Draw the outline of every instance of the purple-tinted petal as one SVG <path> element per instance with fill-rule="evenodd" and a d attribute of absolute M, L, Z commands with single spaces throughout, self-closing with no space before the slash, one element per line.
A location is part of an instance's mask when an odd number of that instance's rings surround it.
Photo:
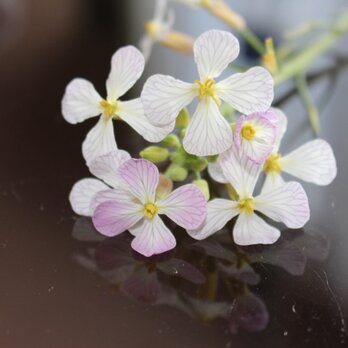
<path fill-rule="evenodd" d="M 200 189 L 194 185 L 190 184 L 182 186 L 175 190 L 162 200 L 158 201 L 157 203 L 159 207 L 159 213 L 166 215 L 177 224 L 182 227 L 188 229 L 194 229 L 199 227 L 203 222 L 206 216 L 207 210 L 207 204 L 204 195 Z"/>
<path fill-rule="evenodd" d="M 158 185 L 159 181 L 159 172 L 156 166 L 152 163 L 146 160 L 140 159 L 130 159 L 123 164 L 119 169 L 119 175 L 121 179 L 123 189 L 127 190 L 144 204 L 148 202 L 154 202 L 155 198 L 156 189 Z"/>

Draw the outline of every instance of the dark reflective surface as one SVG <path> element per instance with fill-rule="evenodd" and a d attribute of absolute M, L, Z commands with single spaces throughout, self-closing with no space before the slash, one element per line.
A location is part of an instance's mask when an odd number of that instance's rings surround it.
<path fill-rule="evenodd" d="M 0 347 L 10 348 L 33 347 L 37 348 L 154 347 L 214 348 L 219 347 L 343 347 L 347 346 L 346 324 L 348 308 L 347 246 L 348 140 L 346 134 L 348 127 L 347 72 L 340 75 L 334 89 L 334 96 L 323 112 L 323 137 L 333 145 L 338 162 L 338 177 L 330 187 L 324 188 L 305 185 L 310 200 L 312 219 L 304 231 L 285 231 L 280 242 L 268 248 L 238 248 L 232 245 L 226 231 L 217 238 L 197 243 L 178 232 L 179 246 L 175 251 L 146 261 L 129 249 L 129 236 L 125 234 L 119 237 L 105 240 L 93 232 L 88 219 L 77 219 L 69 208 L 68 195 L 74 181 L 89 175 L 81 155 L 81 143 L 94 120 L 73 127 L 63 121 L 60 110 L 60 102 L 66 83 L 75 76 L 83 76 L 93 81 L 99 90 L 103 91 L 111 54 L 121 45 L 127 43 L 123 22 L 123 2 L 119 2 L 116 11 L 113 1 L 27 1 L 19 2 L 25 4 L 14 18 L 0 11 L 1 29 L 6 27 L 6 33 L 15 32 L 9 39 L 0 38 L 0 115 L 1 119 L 0 138 L 1 160 L 0 189 L 0 266 L 1 270 L 0 299 Z M 290 127 L 285 139 L 288 151 L 311 137 L 303 110 L 294 103 L 291 107 L 286 106 Z M 136 155 L 140 139 L 123 124 L 117 124 L 116 133 L 119 145 Z"/>

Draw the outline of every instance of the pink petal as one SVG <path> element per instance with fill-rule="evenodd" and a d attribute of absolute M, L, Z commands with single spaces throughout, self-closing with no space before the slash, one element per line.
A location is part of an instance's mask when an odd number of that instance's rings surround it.
<path fill-rule="evenodd" d="M 207 210 L 207 204 L 204 195 L 200 189 L 194 185 L 190 184 L 182 186 L 175 190 L 164 199 L 157 202 L 160 214 L 165 214 L 178 225 L 186 229 L 194 229 L 199 227 L 203 222 L 206 216 Z"/>
<path fill-rule="evenodd" d="M 129 228 L 137 223 L 143 216 L 142 211 L 142 207 L 138 205 L 131 201 L 127 202 L 123 201 L 117 201 L 113 200 L 104 202 L 96 207 L 93 216 L 93 222 L 96 229 L 102 234 L 109 237 L 117 235 L 123 232 Z"/>
<path fill-rule="evenodd" d="M 171 232 L 164 224 L 160 217 L 157 215 L 151 220 L 144 218 L 141 225 L 138 229 L 138 232 L 133 240 L 131 245 L 134 250 L 147 257 L 165 252 L 172 249 L 176 247 L 176 242 L 175 238 Z"/>
<path fill-rule="evenodd" d="M 155 198 L 156 189 L 158 185 L 159 181 L 159 172 L 156 166 L 152 163 L 146 160 L 140 159 L 130 159 L 123 164 L 119 169 L 119 175 L 124 189 L 128 191 L 143 203 L 150 202 L 154 202 Z"/>

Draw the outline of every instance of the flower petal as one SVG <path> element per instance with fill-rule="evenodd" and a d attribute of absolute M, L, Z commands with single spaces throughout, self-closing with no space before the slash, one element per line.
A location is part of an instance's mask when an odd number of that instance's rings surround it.
<path fill-rule="evenodd" d="M 95 209 L 92 217 L 95 228 L 102 234 L 106 236 L 111 237 L 119 234 L 125 231 L 129 228 L 136 224 L 143 217 L 142 210 L 142 206 L 133 202 L 130 198 L 128 201 L 122 200 L 113 200 L 104 202 L 98 205 Z"/>
<path fill-rule="evenodd" d="M 236 59 L 239 54 L 240 49 L 238 40 L 234 35 L 227 31 L 215 30 L 211 30 L 205 32 L 197 38 L 194 44 L 194 56 L 198 69 L 199 75 L 201 80 L 211 79 L 219 76 L 227 67 L 230 63 Z"/>
<path fill-rule="evenodd" d="M 128 204 L 130 200 L 128 192 L 125 191 L 120 188 L 111 188 L 113 189 L 107 188 L 97 193 L 92 199 L 91 204 L 91 208 L 92 212 L 94 211 L 97 206 L 105 202 L 110 201 L 116 200 L 120 203 L 124 202 Z"/>
<path fill-rule="evenodd" d="M 260 112 L 268 110 L 273 100 L 274 95 L 273 86 L 273 80 L 271 75 L 266 69 L 259 67 L 254 67 L 243 73 L 237 73 L 222 81 L 217 84 L 217 95 L 227 103 L 243 114 L 250 114 L 254 112 Z"/>
<path fill-rule="evenodd" d="M 145 64 L 144 58 L 142 54 L 136 47 L 132 46 L 126 46 L 117 50 L 113 56 L 111 60 L 111 70 L 108 78 L 106 84 L 108 95 L 108 100 L 116 100 L 127 92 L 135 83 L 140 77 L 143 72 Z"/>
<path fill-rule="evenodd" d="M 219 183 L 224 184 L 228 183 L 228 181 L 223 173 L 223 171 L 219 161 L 217 160 L 216 162 L 208 164 L 208 172 L 211 178 L 215 181 Z"/>
<path fill-rule="evenodd" d="M 100 115 L 103 112 L 99 104 L 102 99 L 95 89 L 92 83 L 84 79 L 76 78 L 67 85 L 65 93 L 62 100 L 62 113 L 65 120 L 71 124 L 75 124 L 83 121 L 89 118 Z"/>
<path fill-rule="evenodd" d="M 218 231 L 222 229 L 226 224 L 226 223 L 239 214 L 239 211 L 237 207 L 237 202 L 229 200 L 223 199 L 214 199 L 208 202 L 207 207 L 208 207 L 207 214 L 206 218 L 202 226 L 194 230 L 187 230 L 188 234 L 194 239 L 201 240 L 206 238 Z"/>
<path fill-rule="evenodd" d="M 254 198 L 254 209 L 262 213 L 275 221 L 284 223 L 288 228 L 302 228 L 309 219 L 310 214 L 307 196 L 302 186 L 296 182 L 288 182 L 283 185 L 277 187 L 272 190 L 267 191 Z"/>
<path fill-rule="evenodd" d="M 236 244 L 241 245 L 268 244 L 272 244 L 277 241 L 280 236 L 280 231 L 272 226 L 268 224 L 261 218 L 255 214 L 243 213 L 239 215 L 239 216 L 233 230 L 233 237 Z"/>
<path fill-rule="evenodd" d="M 176 79 L 170 76 L 157 74 L 150 77 L 145 84 L 141 94 L 141 99 L 144 106 L 145 114 L 151 123 L 159 125 L 169 124 L 175 120 L 181 110 L 190 103 L 197 94 L 196 86 Z"/>
<path fill-rule="evenodd" d="M 130 154 L 123 150 L 115 150 L 107 154 L 100 156 L 96 158 L 89 163 L 89 168 L 90 172 L 98 178 L 102 180 L 111 187 L 115 188 L 119 186 L 119 180 L 117 176 L 120 165 L 126 161 L 131 158 Z"/>
<path fill-rule="evenodd" d="M 243 152 L 243 147 L 239 153 L 234 144 L 229 150 L 224 153 L 219 157 L 219 161 L 224 174 L 228 181 L 233 187 L 235 189 L 239 196 L 243 197 L 248 196 L 252 196 L 256 183 L 259 177 L 260 173 L 262 169 L 262 165 L 257 164 L 249 160 Z"/>
<path fill-rule="evenodd" d="M 120 102 L 120 108 L 117 114 L 146 140 L 150 142 L 158 142 L 162 140 L 174 129 L 175 125 L 175 121 L 169 124 L 158 126 L 156 126 L 150 123 L 149 119 L 145 116 L 143 106 L 141 102 L 140 98 L 125 102 Z"/>
<path fill-rule="evenodd" d="M 159 181 L 159 172 L 156 166 L 152 163 L 146 160 L 140 159 L 130 159 L 121 165 L 118 172 L 123 183 L 123 188 L 131 193 L 144 204 L 148 202 L 154 202 L 155 198 L 156 189 L 158 185 Z"/>
<path fill-rule="evenodd" d="M 320 139 L 316 139 L 306 143 L 281 159 L 281 169 L 285 172 L 303 180 L 309 182 L 319 185 L 328 185 L 333 181 L 337 173 L 337 169 L 335 157 L 332 148 L 325 140 Z"/>
<path fill-rule="evenodd" d="M 79 215 L 87 216 L 91 216 L 93 212 L 92 204 L 92 200 L 95 195 L 99 192 L 108 189 L 106 185 L 99 180 L 92 178 L 88 178 L 77 181 L 74 185 L 69 195 L 69 200 L 72 208 L 75 213 Z"/>
<path fill-rule="evenodd" d="M 143 219 L 141 226 L 138 228 L 138 232 L 133 240 L 131 245 L 133 249 L 144 256 L 149 257 L 153 255 L 162 253 L 172 249 L 176 247 L 176 242 L 175 238 L 171 232 L 164 224 L 161 218 L 156 214 L 152 220 L 147 219 Z"/>
<path fill-rule="evenodd" d="M 196 229 L 202 224 L 206 216 L 207 210 L 207 205 L 204 194 L 202 192 L 197 186 L 190 184 L 182 186 L 175 190 L 162 200 L 157 201 L 159 208 L 159 214 L 165 214 L 178 225 L 186 229 Z"/>
<path fill-rule="evenodd" d="M 273 152 L 278 152 L 279 150 L 282 139 L 287 129 L 287 118 L 285 114 L 279 109 L 273 107 L 269 109 L 274 112 L 276 116 L 277 120 L 276 122 L 277 128 L 277 132 Z"/>
<path fill-rule="evenodd" d="M 222 116 L 216 103 L 212 98 L 207 98 L 199 103 L 186 132 L 183 142 L 183 146 L 188 153 L 200 156 L 205 156 L 219 154 L 227 150 L 232 145 L 232 131 L 226 119 Z"/>
<path fill-rule="evenodd" d="M 280 173 L 272 172 L 268 174 L 266 174 L 266 175 L 264 183 L 262 189 L 262 193 L 266 192 L 284 184 L 285 183 Z"/>
<path fill-rule="evenodd" d="M 97 124 L 90 130 L 85 139 L 82 146 L 82 150 L 83 156 L 87 164 L 88 164 L 96 158 L 111 152 L 117 150 L 117 146 L 115 138 L 113 124 L 111 119 L 105 119 L 104 116 L 101 116 Z"/>
<path fill-rule="evenodd" d="M 277 128 L 274 122 L 276 117 L 274 113 L 267 111 L 269 112 L 259 112 L 251 114 L 247 116 L 242 116 L 237 120 L 234 135 L 234 141 L 238 149 L 244 146 L 244 152 L 248 158 L 258 164 L 263 163 L 272 151 L 276 136 Z M 245 125 L 250 125 L 255 131 L 255 135 L 250 140 L 243 137 L 242 132 Z"/>

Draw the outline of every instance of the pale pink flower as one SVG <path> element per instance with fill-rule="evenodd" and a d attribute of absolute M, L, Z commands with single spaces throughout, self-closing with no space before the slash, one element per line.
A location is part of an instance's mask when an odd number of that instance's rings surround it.
<path fill-rule="evenodd" d="M 157 142 L 163 139 L 174 127 L 174 123 L 165 125 L 158 127 L 150 124 L 144 113 L 143 106 L 139 98 L 128 101 L 121 101 L 120 99 L 136 82 L 140 77 L 144 69 L 144 58 L 141 52 L 133 46 L 125 46 L 116 51 L 111 60 L 111 70 L 108 78 L 106 82 L 107 95 L 106 100 L 102 98 L 95 89 L 92 83 L 82 78 L 77 78 L 71 81 L 66 88 L 62 103 L 62 112 L 66 121 L 72 124 L 80 123 L 87 119 L 101 115 L 97 124 L 91 129 L 83 143 L 82 151 L 87 164 L 97 157 L 105 154 L 117 149 L 112 119 L 119 119 L 124 121 L 129 124 L 132 128 L 150 142 Z"/>
<path fill-rule="evenodd" d="M 157 74 L 149 78 L 144 86 L 141 96 L 146 116 L 155 125 L 164 125 L 173 122 L 184 107 L 188 105 L 197 97 L 198 105 L 187 128 L 183 142 L 185 150 L 189 153 L 201 156 L 220 154 L 228 149 L 232 144 L 232 132 L 229 124 L 220 112 L 219 107 L 222 100 L 240 112 L 246 114 L 268 110 L 273 99 L 273 79 L 267 70 L 261 67 L 254 67 L 243 73 L 237 73 L 217 83 L 215 80 L 239 54 L 239 42 L 231 33 L 217 30 L 211 30 L 198 37 L 194 44 L 194 57 L 198 67 L 199 79 L 191 83 L 184 82 L 170 76 Z"/>
<path fill-rule="evenodd" d="M 195 186 L 191 184 L 183 185 L 163 198 L 156 198 L 156 189 L 159 183 L 159 172 L 156 166 L 147 160 L 137 159 L 130 159 L 120 166 L 118 173 L 120 184 L 119 188 L 110 190 L 110 198 L 96 207 L 93 216 L 93 222 L 97 230 L 105 236 L 115 236 L 127 230 L 135 236 L 131 244 L 133 249 L 147 257 L 155 254 L 159 254 L 174 248 L 176 244 L 175 237 L 162 221 L 160 215 L 166 215 L 178 225 L 186 229 L 197 229 L 203 222 L 206 215 L 206 201 L 203 193 Z"/>
<path fill-rule="evenodd" d="M 259 165 L 249 160 L 246 156 L 241 156 L 238 152 L 234 145 L 229 151 L 221 155 L 220 163 L 224 175 L 228 181 L 234 188 L 238 196 L 237 200 L 230 200 L 218 198 L 208 202 L 208 210 L 207 217 L 203 225 L 197 229 L 188 231 L 191 236 L 196 239 L 203 239 L 222 229 L 232 218 L 238 216 L 233 231 L 234 242 L 240 245 L 263 244 L 272 244 L 280 237 L 280 231 L 267 223 L 255 213 L 257 211 L 277 222 L 282 222 L 289 228 L 301 228 L 309 219 L 309 209 L 307 196 L 300 184 L 296 182 L 289 182 L 254 197 L 254 191 L 256 183 L 262 169 L 262 165 Z"/>

